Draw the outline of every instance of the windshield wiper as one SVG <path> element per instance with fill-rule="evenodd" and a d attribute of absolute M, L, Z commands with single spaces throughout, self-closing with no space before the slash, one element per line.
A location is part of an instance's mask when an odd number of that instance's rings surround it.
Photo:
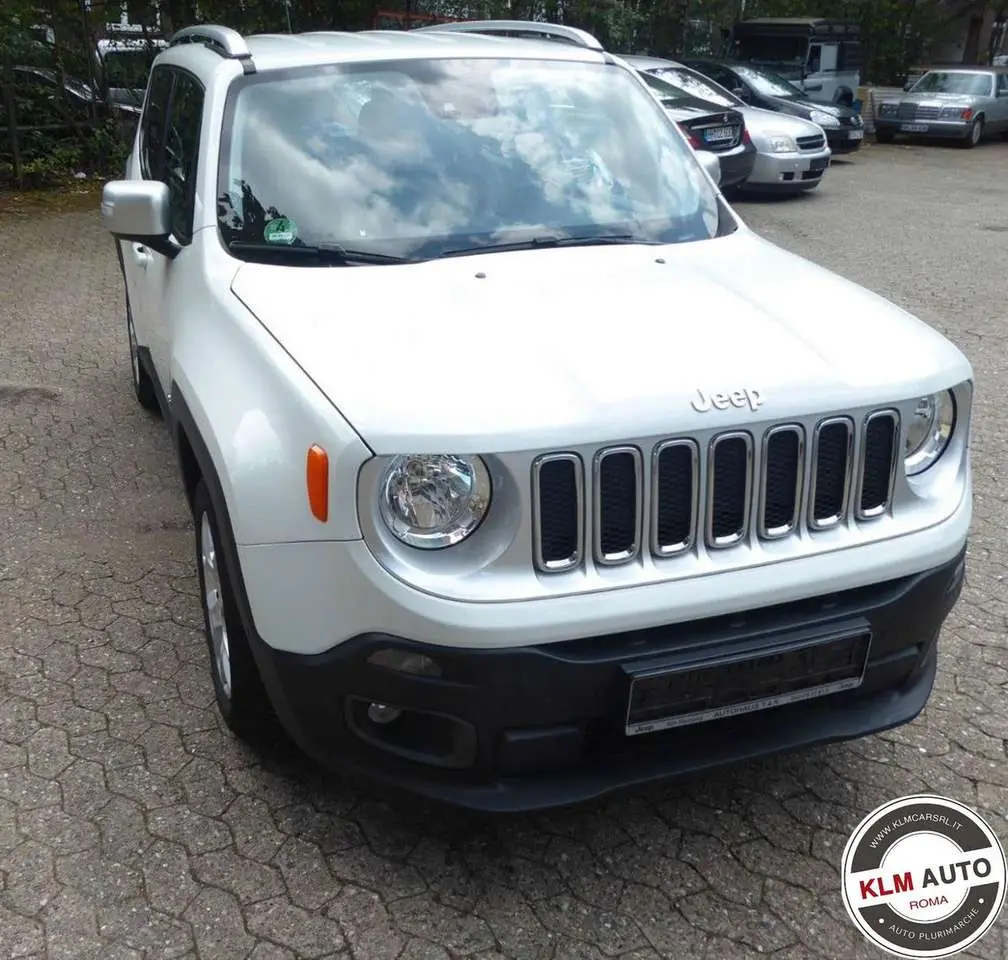
<path fill-rule="evenodd" d="M 647 240 L 635 235 L 627 234 L 618 235 L 606 234 L 607 235 L 585 236 L 543 235 L 522 240 L 497 243 L 491 243 L 470 247 L 451 249 L 439 254 L 439 257 L 449 257 L 488 252 L 502 252 L 528 250 L 546 248 L 606 245 L 648 244 L 653 245 L 659 242 Z"/>
<path fill-rule="evenodd" d="M 228 250 L 236 254 L 248 254 L 253 259 L 265 259 L 272 262 L 279 261 L 311 261 L 325 265 L 398 264 L 419 262 L 412 258 L 352 249 L 333 243 L 326 243 L 314 245 L 282 245 L 253 241 L 233 240 L 227 244 Z"/>

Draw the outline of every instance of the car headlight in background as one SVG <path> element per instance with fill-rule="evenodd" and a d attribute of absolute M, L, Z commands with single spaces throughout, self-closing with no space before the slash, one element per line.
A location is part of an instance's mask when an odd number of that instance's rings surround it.
<path fill-rule="evenodd" d="M 813 110 L 810 115 L 810 120 L 822 127 L 839 127 L 839 120 L 834 116 L 823 111 Z"/>
<path fill-rule="evenodd" d="M 880 106 L 878 111 L 880 116 L 893 115 L 897 113 L 898 109 L 898 104 L 895 102 L 883 102 Z"/>
<path fill-rule="evenodd" d="M 910 476 L 920 474 L 938 460 L 948 445 L 955 425 L 956 407 L 952 391 L 944 391 L 940 393 L 919 398 L 914 411 L 907 423 L 904 457 L 906 474 Z"/>
<path fill-rule="evenodd" d="M 797 152 L 798 148 L 795 139 L 788 135 L 780 133 L 771 133 L 767 135 L 771 153 L 784 153 Z"/>
<path fill-rule="evenodd" d="M 424 549 L 439 549 L 459 543 L 475 531 L 486 514 L 491 498 L 491 480 L 486 466 L 480 458 L 455 455 L 403 455 L 395 458 L 386 469 L 380 488 L 379 510 L 382 518 L 391 533 L 404 544 Z"/>

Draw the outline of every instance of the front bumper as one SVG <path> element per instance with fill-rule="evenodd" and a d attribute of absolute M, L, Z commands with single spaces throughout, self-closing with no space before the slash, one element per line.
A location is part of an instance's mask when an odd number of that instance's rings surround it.
<path fill-rule="evenodd" d="M 973 120 L 903 120 L 893 117 L 875 119 L 875 130 L 894 135 L 931 137 L 945 139 L 966 139 L 971 135 Z"/>
<path fill-rule="evenodd" d="M 864 140 L 864 128 L 840 127 L 838 128 L 824 128 L 828 144 L 833 154 L 848 154 L 859 150 Z"/>
<path fill-rule="evenodd" d="M 745 190 L 752 190 L 780 192 L 793 192 L 814 187 L 819 183 L 829 166 L 831 153 L 828 148 L 817 152 L 776 154 L 768 153 L 759 153 L 752 173 L 744 184 Z"/>
<path fill-rule="evenodd" d="M 417 643 L 407 636 L 365 633 L 322 653 L 307 655 L 278 651 L 253 636 L 255 656 L 280 719 L 299 746 L 324 765 L 386 785 L 469 808 L 498 812 L 540 809 L 582 801 L 615 790 L 787 750 L 863 736 L 911 721 L 927 703 L 936 673 L 938 633 L 963 586 L 965 547 L 952 559 L 927 571 L 873 585 L 741 613 L 557 643 L 505 648 L 467 648 Z M 728 652 L 754 652 L 782 638 L 837 630 L 871 631 L 866 665 L 859 688 L 757 712 L 639 736 L 626 736 L 630 673 L 648 663 L 674 664 L 688 654 L 706 661 Z M 367 662 L 372 652 L 389 647 L 430 656 L 441 668 L 441 677 L 409 675 Z M 387 727 L 368 720 L 366 707 L 375 702 L 408 711 Z"/>

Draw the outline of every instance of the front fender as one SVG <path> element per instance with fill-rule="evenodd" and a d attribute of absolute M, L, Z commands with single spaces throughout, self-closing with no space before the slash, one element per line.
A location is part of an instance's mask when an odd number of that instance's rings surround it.
<path fill-rule="evenodd" d="M 372 452 L 330 402 L 229 289 L 236 263 L 222 251 L 212 230 L 201 230 L 193 242 L 203 247 L 195 261 L 201 264 L 199 277 L 186 295 L 187 310 L 178 305 L 172 312 L 174 331 L 169 402 L 181 415 L 174 419 L 188 432 L 195 429 L 217 476 L 237 545 L 361 538 L 356 506 L 357 472 Z M 329 458 L 329 518 L 324 524 L 315 518 L 308 507 L 305 470 L 307 451 L 314 443 L 323 447 Z"/>

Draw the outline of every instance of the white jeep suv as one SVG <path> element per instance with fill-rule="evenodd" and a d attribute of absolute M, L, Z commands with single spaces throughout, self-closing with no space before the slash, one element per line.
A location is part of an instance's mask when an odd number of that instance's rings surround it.
<path fill-rule="evenodd" d="M 212 675 L 221 712 L 238 736 L 257 737 L 276 721 L 317 760 L 372 780 L 487 811 L 541 808 L 727 762 L 870 733 L 911 721 L 926 703 L 936 674 L 938 633 L 961 588 L 972 501 L 968 447 L 973 373 L 965 357 L 939 334 L 884 299 L 759 238 L 724 201 L 714 182 L 717 158 L 695 153 L 635 72 L 602 51 L 546 41 L 442 32 L 315 33 L 244 38 L 224 26 L 182 29 L 155 61 L 125 179 L 105 185 L 101 210 L 123 265 L 134 390 L 141 405 L 166 417 L 191 508 Z"/>

